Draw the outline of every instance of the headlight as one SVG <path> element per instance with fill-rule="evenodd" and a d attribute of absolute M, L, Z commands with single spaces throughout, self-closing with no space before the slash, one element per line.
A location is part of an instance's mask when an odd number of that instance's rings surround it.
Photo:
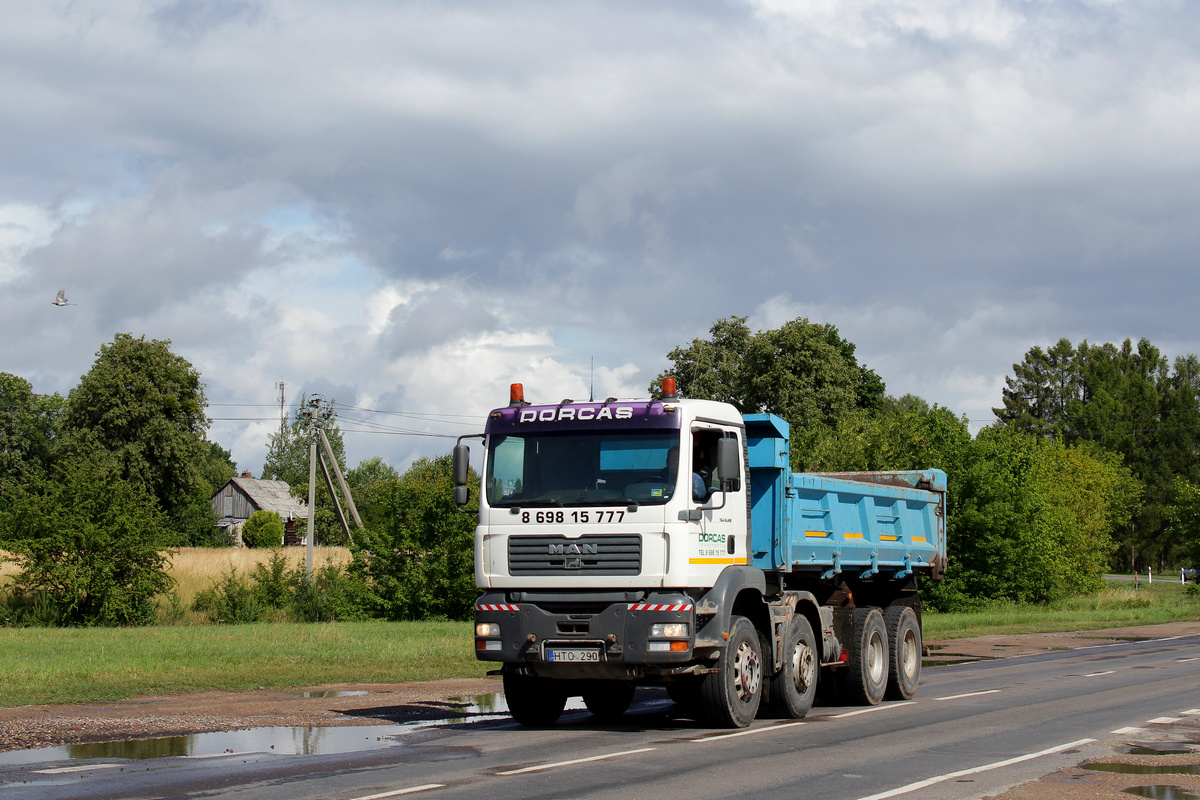
<path fill-rule="evenodd" d="M 475 635 L 478 637 L 499 637 L 501 634 L 499 623 L 490 622 L 480 622 L 476 624 Z"/>
<path fill-rule="evenodd" d="M 650 638 L 687 638 L 689 635 L 689 627 L 687 623 L 658 623 L 652 625 L 650 631 Z"/>

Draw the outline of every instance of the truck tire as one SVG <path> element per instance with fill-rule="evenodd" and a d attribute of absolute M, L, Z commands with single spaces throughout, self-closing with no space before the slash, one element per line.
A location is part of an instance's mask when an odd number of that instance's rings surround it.
<path fill-rule="evenodd" d="M 819 654 L 811 625 L 803 615 L 797 613 L 786 625 L 782 646 L 783 663 L 780 672 L 771 679 L 766 699 L 773 715 L 780 718 L 800 719 L 804 717 L 812 707 L 817 690 L 819 667 Z"/>
<path fill-rule="evenodd" d="M 717 726 L 742 728 L 752 723 L 761 704 L 764 663 L 758 632 L 746 617 L 735 616 L 730 619 L 729 636 L 722 654 L 718 671 L 704 675 L 701 685 L 701 697 L 702 709 L 707 721 Z"/>
<path fill-rule="evenodd" d="M 894 700 L 910 700 L 916 693 L 921 671 L 922 639 L 919 622 L 914 611 L 910 608 L 903 606 L 891 606 L 884 611 L 884 619 L 889 645 L 888 670 L 889 674 L 886 698 Z"/>
<path fill-rule="evenodd" d="M 585 705 L 589 712 L 601 722 L 612 722 L 621 718 L 631 705 L 635 689 L 634 684 L 623 681 L 594 681 L 583 691 L 582 696 Z"/>
<path fill-rule="evenodd" d="M 884 697 L 888 678 L 888 637 L 882 614 L 878 608 L 858 608 L 853 611 L 853 637 L 849 649 L 849 661 L 845 669 L 844 686 L 846 698 L 855 704 L 876 706 Z"/>
<path fill-rule="evenodd" d="M 530 727 L 546 727 L 554 724 L 564 709 L 567 697 L 565 689 L 555 680 L 544 678 L 523 676 L 510 673 L 503 675 L 503 691 L 511 715 L 518 723 Z"/>

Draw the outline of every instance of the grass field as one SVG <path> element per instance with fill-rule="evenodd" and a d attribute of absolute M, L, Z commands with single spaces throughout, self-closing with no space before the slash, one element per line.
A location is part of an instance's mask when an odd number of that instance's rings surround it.
<path fill-rule="evenodd" d="M 113 699 L 143 695 L 199 691 L 308 686 L 324 683 L 386 682 L 448 678 L 483 677 L 487 667 L 474 659 L 471 625 L 464 622 L 373 622 L 321 624 L 269 623 L 249 625 L 208 625 L 200 615 L 189 615 L 178 624 L 141 628 L 48 629 L 44 628 L 0 628 L 0 706 Z M 959 638 L 994 633 L 1022 633 L 1096 629 L 1200 619 L 1200 595 L 1175 582 L 1159 582 L 1135 590 L 1132 583 L 1108 583 L 1100 593 L 1044 606 L 1004 605 L 980 613 L 924 614 L 925 638 Z M 171 570 L 181 602 L 189 606 L 196 594 L 233 569 L 246 576 L 271 557 L 270 551 L 185 549 L 173 556 Z M 330 559 L 344 563 L 350 556 L 344 548 L 318 548 L 317 565 Z M 303 565 L 303 547 L 284 551 L 294 566 Z"/>
<path fill-rule="evenodd" d="M 475 660 L 470 623 L 361 622 L 318 624 L 276 623 L 218 626 L 161 626 L 141 628 L 0 628 L 0 706 L 115 699 L 134 696 L 212 690 L 238 690 L 313 685 L 332 682 L 385 682 L 447 678 L 483 677 L 487 668 Z"/>
<path fill-rule="evenodd" d="M 960 638 L 991 634 L 1050 632 L 1098 629 L 1162 623 L 1185 620 L 1200 620 L 1200 596 L 1177 582 L 1160 581 L 1150 585 L 1143 584 L 1135 590 L 1133 583 L 1109 583 L 1098 594 L 1072 598 L 1042 606 L 1006 605 L 983 611 L 969 613 L 923 614 L 923 626 L 926 638 Z"/>

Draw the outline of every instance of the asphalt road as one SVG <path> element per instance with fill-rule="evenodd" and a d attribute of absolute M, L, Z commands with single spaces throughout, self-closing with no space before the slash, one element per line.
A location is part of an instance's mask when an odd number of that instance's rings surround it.
<path fill-rule="evenodd" d="M 970 798 L 991 794 L 1091 756 L 1112 754 L 1106 742 L 1145 740 L 1174 722 L 1191 722 L 1200 716 L 1200 635 L 1111 645 L 1018 658 L 926 669 L 916 700 L 873 707 L 818 707 L 803 721 L 758 720 L 751 728 L 735 732 L 707 729 L 686 718 L 659 692 L 645 692 L 620 726 L 599 726 L 586 711 L 569 711 L 554 729 L 529 731 L 503 718 L 416 728 L 394 746 L 336 755 L 300 756 L 242 752 L 198 758 L 56 760 L 0 767 L 0 798 L 253 798 L 257 800 L 382 800 L 389 797 L 518 799 L 581 798 L 670 800 L 736 797 L 847 800 Z"/>

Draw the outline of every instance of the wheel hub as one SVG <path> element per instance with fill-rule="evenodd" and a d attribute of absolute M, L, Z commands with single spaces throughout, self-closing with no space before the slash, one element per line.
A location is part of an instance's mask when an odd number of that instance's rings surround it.
<path fill-rule="evenodd" d="M 749 702 L 758 691 L 761 683 L 762 671 L 760 656 L 748 643 L 742 643 L 735 654 L 733 666 L 734 670 L 734 683 L 739 700 L 743 702 Z"/>
<path fill-rule="evenodd" d="M 803 641 L 797 641 L 793 650 L 792 667 L 792 672 L 796 689 L 801 695 L 816 683 L 816 658 L 811 648 Z"/>

